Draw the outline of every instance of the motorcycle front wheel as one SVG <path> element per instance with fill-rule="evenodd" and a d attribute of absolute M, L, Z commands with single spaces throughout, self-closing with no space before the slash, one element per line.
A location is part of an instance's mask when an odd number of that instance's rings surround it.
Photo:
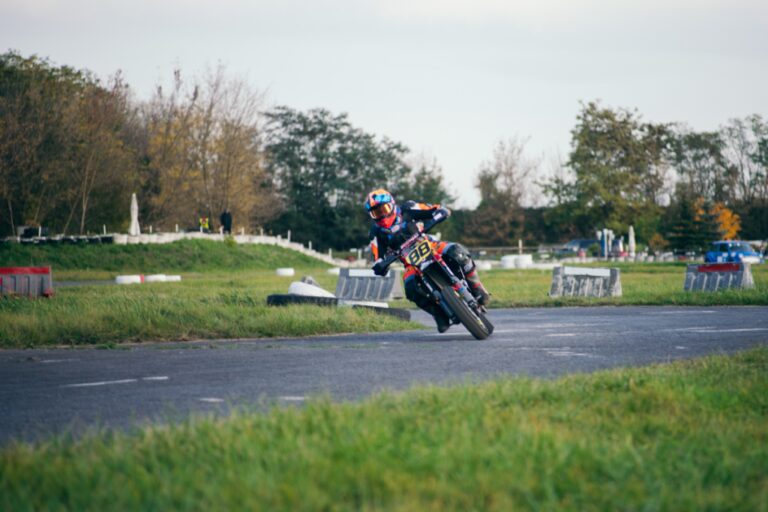
<path fill-rule="evenodd" d="M 440 290 L 442 295 L 448 306 L 454 313 L 465 327 L 476 339 L 481 340 L 486 339 L 493 332 L 493 326 L 485 317 L 482 313 L 473 311 L 446 279 L 445 277 L 434 271 L 429 277 L 433 280 Z"/>

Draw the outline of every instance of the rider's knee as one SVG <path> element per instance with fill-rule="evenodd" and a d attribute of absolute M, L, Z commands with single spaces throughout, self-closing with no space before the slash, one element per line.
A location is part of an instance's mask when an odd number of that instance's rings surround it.
<path fill-rule="evenodd" d="M 419 298 L 420 292 L 417 280 L 415 276 L 409 278 L 404 281 L 404 289 L 406 298 L 411 301 L 415 301 Z"/>
<path fill-rule="evenodd" d="M 460 244 L 455 243 L 446 249 L 445 253 L 445 257 L 454 262 L 462 269 L 465 274 L 467 274 L 473 271 L 475 267 L 474 261 L 473 261 L 467 248 Z"/>

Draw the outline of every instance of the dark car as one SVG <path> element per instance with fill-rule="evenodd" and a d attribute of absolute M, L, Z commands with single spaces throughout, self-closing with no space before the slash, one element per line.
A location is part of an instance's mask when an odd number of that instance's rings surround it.
<path fill-rule="evenodd" d="M 595 245 L 599 245 L 599 241 L 595 239 L 575 239 L 569 241 L 561 247 L 555 250 L 555 255 L 560 257 L 577 256 L 580 251 L 588 252 L 589 248 Z"/>
<path fill-rule="evenodd" d="M 718 241 L 711 244 L 710 249 L 705 255 L 705 262 L 709 263 L 724 262 L 764 263 L 763 257 L 746 242 L 742 241 L 729 241 Z"/>

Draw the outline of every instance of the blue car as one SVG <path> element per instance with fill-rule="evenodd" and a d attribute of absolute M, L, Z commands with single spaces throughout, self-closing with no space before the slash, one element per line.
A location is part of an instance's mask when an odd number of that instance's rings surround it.
<path fill-rule="evenodd" d="M 712 243 L 710 249 L 705 255 L 705 262 L 709 263 L 726 262 L 763 263 L 763 259 L 761 255 L 752 248 L 747 242 L 741 241 L 718 241 Z"/>

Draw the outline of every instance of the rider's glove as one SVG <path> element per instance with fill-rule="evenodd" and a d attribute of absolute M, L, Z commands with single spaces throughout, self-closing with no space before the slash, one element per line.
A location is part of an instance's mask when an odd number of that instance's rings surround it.
<path fill-rule="evenodd" d="M 379 258 L 374 264 L 373 269 L 374 274 L 379 276 L 383 276 L 387 274 L 388 270 L 388 266 L 383 259 Z"/>

